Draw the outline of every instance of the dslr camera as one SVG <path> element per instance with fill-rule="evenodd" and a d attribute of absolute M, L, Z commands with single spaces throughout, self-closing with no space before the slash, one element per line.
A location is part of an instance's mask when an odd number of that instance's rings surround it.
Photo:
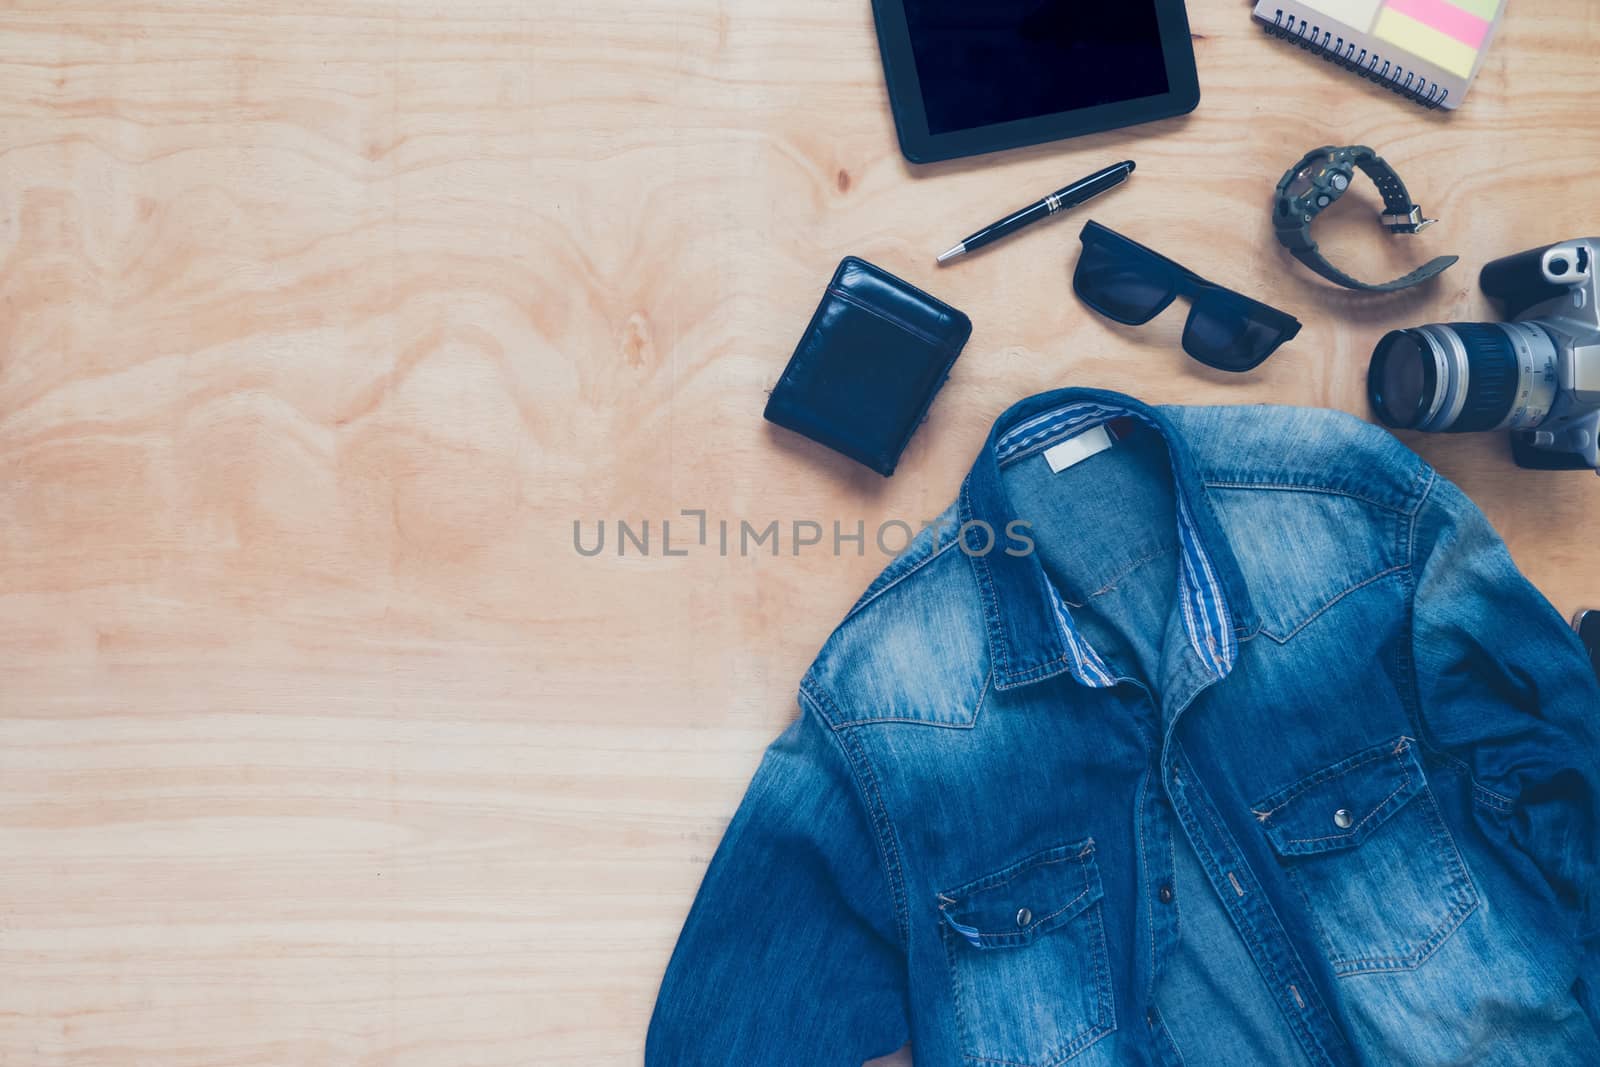
<path fill-rule="evenodd" d="M 1495 260 L 1482 269 L 1479 288 L 1499 306 L 1506 322 L 1433 324 L 1390 332 L 1377 344 L 1369 371 L 1368 392 L 1373 408 L 1387 426 L 1432 432 L 1511 431 L 1514 458 L 1520 467 L 1545 470 L 1600 469 L 1600 245 L 1600 238 L 1570 240 Z"/>

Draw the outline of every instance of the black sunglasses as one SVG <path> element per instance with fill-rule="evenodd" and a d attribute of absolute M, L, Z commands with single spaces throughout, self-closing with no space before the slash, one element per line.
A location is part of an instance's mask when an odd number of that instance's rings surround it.
<path fill-rule="evenodd" d="M 1182 339 L 1182 347 L 1191 357 L 1216 369 L 1235 372 L 1252 370 L 1300 331 L 1301 323 L 1292 316 L 1206 280 L 1181 265 L 1093 221 L 1088 221 L 1080 235 L 1082 249 L 1074 275 L 1074 292 L 1093 310 L 1125 325 L 1144 325 L 1182 295 L 1190 300 L 1191 308 Z"/>

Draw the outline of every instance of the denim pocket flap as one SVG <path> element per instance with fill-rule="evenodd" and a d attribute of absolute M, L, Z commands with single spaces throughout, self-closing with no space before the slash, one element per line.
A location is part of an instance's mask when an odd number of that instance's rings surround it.
<path fill-rule="evenodd" d="M 1252 810 L 1279 855 L 1305 855 L 1357 847 L 1427 786 L 1413 739 L 1401 736 L 1378 744 L 1311 774 L 1254 804 Z"/>
<path fill-rule="evenodd" d="M 1021 947 L 1078 916 L 1102 898 L 1101 883 L 1094 866 L 1094 841 L 1089 840 L 1044 851 L 978 880 L 939 894 L 939 906 L 944 922 L 970 945 L 982 949 Z"/>

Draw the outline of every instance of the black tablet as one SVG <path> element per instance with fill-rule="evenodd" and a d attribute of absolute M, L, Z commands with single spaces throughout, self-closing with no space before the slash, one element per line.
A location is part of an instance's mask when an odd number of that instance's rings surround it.
<path fill-rule="evenodd" d="M 892 109 L 903 154 L 914 163 L 931 162 L 1081 135 L 1187 113 L 1199 102 L 1199 89 L 1184 0 L 872 0 Z"/>

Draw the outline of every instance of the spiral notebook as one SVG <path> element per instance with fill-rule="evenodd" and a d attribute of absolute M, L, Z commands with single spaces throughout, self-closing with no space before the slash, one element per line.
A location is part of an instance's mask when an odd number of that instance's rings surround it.
<path fill-rule="evenodd" d="M 1460 105 L 1481 65 L 1504 14 L 1505 0 L 1259 0 L 1253 13 L 1267 31 L 1430 108 L 1454 109 Z"/>

